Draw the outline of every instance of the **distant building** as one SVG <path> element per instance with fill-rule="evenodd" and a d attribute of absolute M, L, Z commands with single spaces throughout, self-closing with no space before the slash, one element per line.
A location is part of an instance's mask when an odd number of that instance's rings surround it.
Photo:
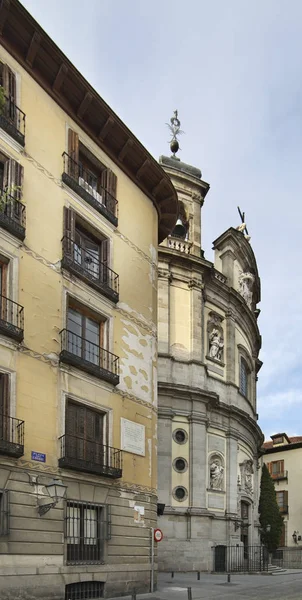
<path fill-rule="evenodd" d="M 275 485 L 276 496 L 280 511 L 284 519 L 282 535 L 280 542 L 280 547 L 302 546 L 302 504 L 300 490 L 300 484 L 302 476 L 302 436 L 288 437 L 286 433 L 278 433 L 271 436 L 271 441 L 266 441 L 263 446 L 265 453 L 263 457 L 263 461 L 267 466 Z"/>
<path fill-rule="evenodd" d="M 158 400 L 159 404 L 158 441 L 158 494 L 160 503 L 166 503 L 164 514 L 158 521 L 165 537 L 158 547 L 160 570 L 212 570 L 217 562 L 223 563 L 227 545 L 242 545 L 247 550 L 248 545 L 259 543 L 258 501 L 259 497 L 260 466 L 258 462 L 259 452 L 263 442 L 263 435 L 257 423 L 256 384 L 258 371 L 262 364 L 258 357 L 261 339 L 257 323 L 260 283 L 256 260 L 243 224 L 239 230 L 231 227 L 214 241 L 215 260 L 214 264 L 205 258 L 202 249 L 202 207 L 210 186 L 204 181 L 199 169 L 180 161 L 176 156 L 168 157 L 162 156 L 159 161 L 176 188 L 180 204 L 180 216 L 175 230 L 159 247 L 158 353 Z M 170 148 L 175 152 L 175 139 Z"/>
<path fill-rule="evenodd" d="M 156 437 L 157 411 L 157 246 L 175 226 L 179 202 L 170 178 L 17 0 L 2 1 L 0 11 L 0 433 L 0 598 L 67 599 L 110 597 L 132 591 L 149 592 L 151 574 L 151 527 L 156 526 L 157 496 Z"/>

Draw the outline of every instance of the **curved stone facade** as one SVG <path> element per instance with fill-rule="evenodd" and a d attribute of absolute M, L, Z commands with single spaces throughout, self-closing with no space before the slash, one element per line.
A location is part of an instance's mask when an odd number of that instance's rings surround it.
<path fill-rule="evenodd" d="M 214 242 L 215 260 L 214 264 L 206 260 L 201 249 L 201 208 L 209 188 L 197 170 L 174 159 L 161 157 L 160 161 L 171 179 L 178 193 L 181 219 L 184 225 L 184 236 L 180 238 L 172 235 L 159 246 L 158 363 L 158 400 L 159 404 L 158 437 L 158 494 L 160 503 L 165 503 L 164 515 L 158 520 L 165 536 L 159 547 L 159 570 L 213 570 L 213 547 L 217 545 L 249 545 L 259 543 L 258 503 L 260 476 L 258 458 L 263 436 L 257 424 L 256 393 L 257 373 L 261 365 L 258 357 L 261 341 L 257 324 L 260 283 L 255 257 L 249 242 L 243 232 L 230 228 Z"/>

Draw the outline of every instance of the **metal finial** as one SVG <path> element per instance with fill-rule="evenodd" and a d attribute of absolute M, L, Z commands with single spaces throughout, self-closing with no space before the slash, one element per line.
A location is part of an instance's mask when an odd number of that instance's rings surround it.
<path fill-rule="evenodd" d="M 168 127 L 171 133 L 170 148 L 173 154 L 172 158 L 176 158 L 176 153 L 178 152 L 179 148 L 178 136 L 183 134 L 184 132 L 180 129 L 180 125 L 181 125 L 180 121 L 178 118 L 178 110 L 174 110 L 174 114 L 170 119 L 170 124 L 168 123 L 166 124 Z"/>

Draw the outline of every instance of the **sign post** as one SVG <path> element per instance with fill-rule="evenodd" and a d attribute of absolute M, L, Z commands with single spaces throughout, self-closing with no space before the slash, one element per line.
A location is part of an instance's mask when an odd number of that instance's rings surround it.
<path fill-rule="evenodd" d="M 154 591 L 154 557 L 155 551 L 154 553 L 155 547 L 155 542 L 159 542 L 163 539 L 163 535 L 162 531 L 158 528 L 151 528 L 151 579 L 150 592 L 153 593 Z"/>

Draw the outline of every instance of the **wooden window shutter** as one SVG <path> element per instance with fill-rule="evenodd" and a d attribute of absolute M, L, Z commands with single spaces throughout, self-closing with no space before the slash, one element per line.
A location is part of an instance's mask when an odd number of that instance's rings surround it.
<path fill-rule="evenodd" d="M 106 169 L 102 172 L 101 177 L 102 195 L 104 199 L 104 203 L 108 210 L 114 215 L 116 211 L 116 202 L 117 182 L 117 178 L 115 174 L 110 169 Z"/>
<path fill-rule="evenodd" d="M 7 489 L 4 489 L 0 490 L 0 536 L 4 536 L 9 534 L 9 524 L 10 526 L 9 519 L 9 490 Z"/>
<path fill-rule="evenodd" d="M 10 384 L 9 375 L 7 374 L 1 374 L 0 379 L 0 412 L 4 415 L 9 415 L 9 382 Z"/>
<path fill-rule="evenodd" d="M 284 508 L 287 508 L 288 506 L 288 492 L 286 489 L 283 493 L 283 504 Z"/>
<path fill-rule="evenodd" d="M 73 255 L 75 238 L 75 234 L 76 216 L 75 212 L 71 208 L 64 207 L 63 230 L 64 228 L 64 251 L 69 255 Z"/>
<path fill-rule="evenodd" d="M 22 196 L 23 176 L 24 170 L 22 165 L 16 161 L 12 159 L 5 161 L 4 165 L 3 188 L 9 194 L 16 200 L 20 201 Z"/>
<path fill-rule="evenodd" d="M 71 129 L 68 129 L 68 155 L 70 160 L 68 160 L 68 174 L 77 180 L 79 176 L 79 165 L 78 167 L 79 159 L 79 138 L 78 134 Z"/>
<path fill-rule="evenodd" d="M 109 241 L 108 239 L 104 239 L 101 243 L 100 248 L 100 279 L 102 283 L 106 283 L 108 280 L 109 273 L 108 273 L 109 251 Z"/>
<path fill-rule="evenodd" d="M 3 63 L 2 74 L 3 88 L 4 88 L 6 96 L 8 96 L 13 103 L 17 102 L 16 101 L 16 77 L 15 75 L 8 65 L 4 64 Z"/>
<path fill-rule="evenodd" d="M 268 462 L 270 463 L 267 463 L 267 467 L 270 474 L 272 474 L 272 462 Z"/>
<path fill-rule="evenodd" d="M 284 472 L 284 460 L 280 460 L 279 465 L 279 472 L 283 474 Z"/>

